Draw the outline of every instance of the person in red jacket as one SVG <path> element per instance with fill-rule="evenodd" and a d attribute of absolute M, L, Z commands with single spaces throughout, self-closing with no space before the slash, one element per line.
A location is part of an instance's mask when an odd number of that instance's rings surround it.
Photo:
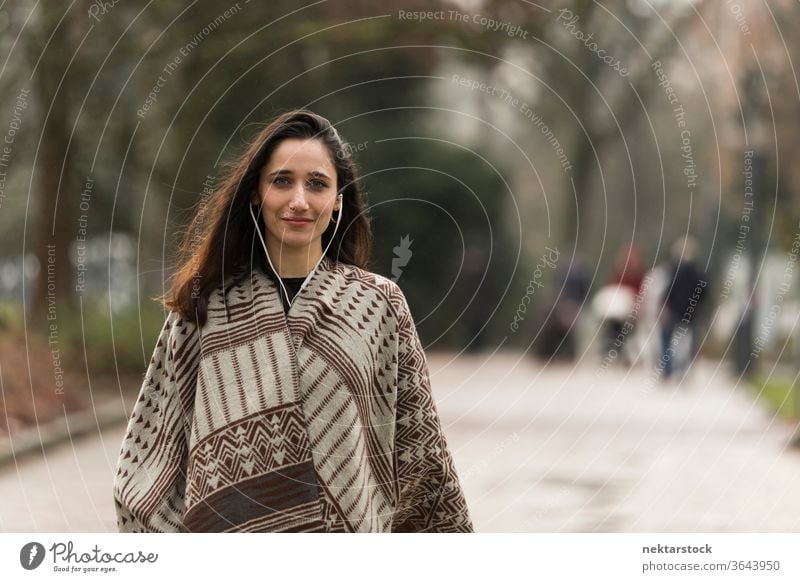
<path fill-rule="evenodd" d="M 633 323 L 630 318 L 632 308 L 636 297 L 639 293 L 646 273 L 641 254 L 637 246 L 633 244 L 629 244 L 620 248 L 617 253 L 613 269 L 606 289 L 602 292 L 613 296 L 614 309 L 607 309 L 604 315 L 606 331 L 605 335 L 604 358 L 614 355 L 614 359 L 619 358 L 628 366 L 632 363 L 631 357 L 624 348 L 625 343 L 633 329 Z"/>

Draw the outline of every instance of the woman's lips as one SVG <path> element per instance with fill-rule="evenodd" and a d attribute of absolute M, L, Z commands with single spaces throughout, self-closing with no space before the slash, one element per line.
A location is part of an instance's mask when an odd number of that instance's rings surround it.
<path fill-rule="evenodd" d="M 300 218 L 283 218 L 282 220 L 288 224 L 294 226 L 303 226 L 312 222 L 314 222 L 310 219 Z"/>

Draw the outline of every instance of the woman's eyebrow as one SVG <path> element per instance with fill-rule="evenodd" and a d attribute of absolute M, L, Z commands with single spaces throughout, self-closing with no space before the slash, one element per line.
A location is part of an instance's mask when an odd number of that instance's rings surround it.
<path fill-rule="evenodd" d="M 266 175 L 269 177 L 275 175 L 290 175 L 294 173 L 291 169 L 283 168 L 272 171 Z M 309 172 L 308 175 L 314 177 L 320 177 L 330 179 L 328 175 L 321 171 L 314 170 Z"/>
<path fill-rule="evenodd" d="M 280 175 L 292 174 L 293 173 L 291 169 L 284 169 L 286 168 L 282 169 L 275 170 L 267 174 L 267 176 Z"/>

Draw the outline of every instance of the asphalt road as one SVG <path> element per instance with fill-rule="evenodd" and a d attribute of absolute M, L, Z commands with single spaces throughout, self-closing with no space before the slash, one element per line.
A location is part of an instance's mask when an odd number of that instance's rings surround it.
<path fill-rule="evenodd" d="M 440 414 L 478 532 L 648 532 L 800 531 L 800 453 L 788 446 L 794 429 L 776 419 L 723 369 L 713 362 L 700 364 L 684 383 L 662 384 L 650 370 L 613 368 L 599 372 L 596 367 L 542 366 L 521 354 L 458 356 L 444 354 L 428 356 Z M 116 532 L 111 486 L 117 455 L 125 427 L 121 425 L 26 459 L 0 471 L 0 532 Z"/>

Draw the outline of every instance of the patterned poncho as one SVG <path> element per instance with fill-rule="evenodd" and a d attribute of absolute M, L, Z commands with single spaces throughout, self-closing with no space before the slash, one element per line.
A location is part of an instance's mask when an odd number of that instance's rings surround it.
<path fill-rule="evenodd" d="M 121 451 L 114 487 L 118 527 L 121 532 L 398 532 L 402 531 L 471 532 L 473 526 L 432 397 L 426 361 L 406 300 L 398 286 L 384 277 L 325 258 L 285 315 L 275 282 L 259 268 L 210 295 L 207 322 L 201 327 L 172 311 L 166 319 L 131 417 Z"/>

